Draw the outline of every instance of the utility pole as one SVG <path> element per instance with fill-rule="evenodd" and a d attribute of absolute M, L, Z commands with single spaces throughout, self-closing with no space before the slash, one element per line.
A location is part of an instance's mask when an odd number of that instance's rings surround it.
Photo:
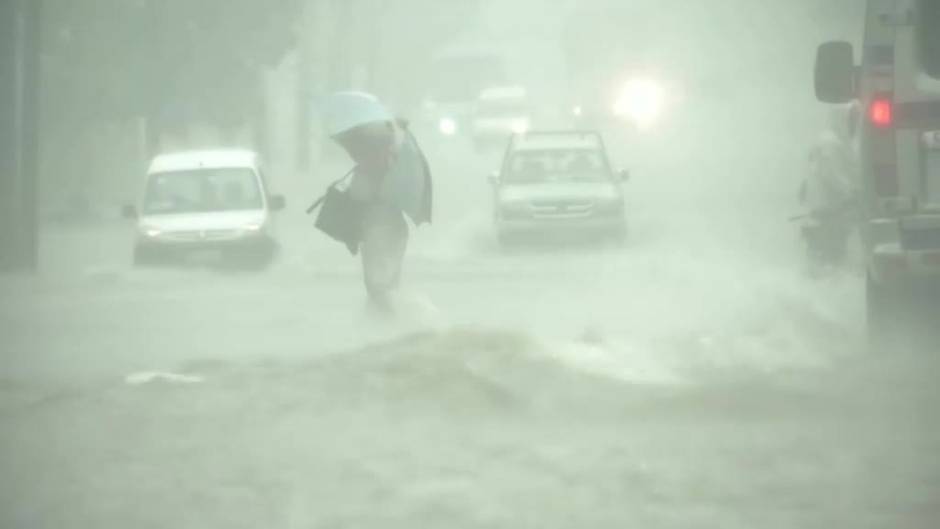
<path fill-rule="evenodd" d="M 0 270 L 35 270 L 37 263 L 38 238 L 37 191 L 39 148 L 39 76 L 41 0 L 0 0 Z"/>
<path fill-rule="evenodd" d="M 326 95 L 335 90 L 348 88 L 347 84 L 338 80 L 345 64 L 348 60 L 345 37 L 348 27 L 348 21 L 342 18 L 351 0 L 306 0 L 300 43 L 298 74 L 298 104 L 300 119 L 297 129 L 298 139 L 298 169 L 305 171 L 318 162 L 323 154 L 324 136 L 322 124 L 318 122 L 318 105 Z"/>
<path fill-rule="evenodd" d="M 315 56 L 314 51 L 317 45 L 316 39 L 320 14 L 318 11 L 320 0 L 306 0 L 303 4 L 301 17 L 297 74 L 297 104 L 296 138 L 297 152 L 296 166 L 302 173 L 307 173 L 312 165 L 312 108 L 315 94 L 314 81 L 316 70 L 314 64 Z"/>

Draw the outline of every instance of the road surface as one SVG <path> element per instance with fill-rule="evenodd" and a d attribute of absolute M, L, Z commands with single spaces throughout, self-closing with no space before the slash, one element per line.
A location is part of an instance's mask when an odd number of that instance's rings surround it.
<path fill-rule="evenodd" d="M 457 144 L 431 148 L 438 186 L 438 222 L 414 236 L 397 315 L 385 318 L 367 311 L 357 264 L 337 245 L 314 234 L 300 212 L 308 195 L 297 196 L 280 222 L 285 249 L 278 263 L 264 274 L 206 270 L 134 270 L 130 265 L 131 228 L 116 221 L 44 230 L 41 273 L 0 279 L 0 526 L 29 528 L 570 527 L 866 527 L 929 528 L 940 519 L 940 427 L 936 362 L 928 355 L 865 353 L 861 276 L 850 271 L 813 279 L 805 274 L 786 217 L 791 182 L 785 165 L 744 160 L 731 171 L 713 164 L 641 166 L 628 186 L 631 233 L 625 248 L 605 244 L 499 250 L 492 232 L 485 179 L 498 155 L 477 156 Z"/>

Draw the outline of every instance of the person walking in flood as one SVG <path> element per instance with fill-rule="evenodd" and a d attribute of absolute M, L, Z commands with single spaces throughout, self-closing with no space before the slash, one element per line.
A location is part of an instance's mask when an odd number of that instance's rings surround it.
<path fill-rule="evenodd" d="M 335 183 L 327 193 L 317 226 L 347 245 L 352 253 L 361 254 L 364 283 L 369 299 L 376 308 L 389 311 L 392 307 L 391 296 L 401 281 L 402 265 L 409 238 L 408 216 L 416 226 L 431 221 L 432 199 L 431 177 L 426 159 L 404 121 L 395 119 L 374 95 L 360 92 L 340 92 L 329 97 L 324 108 L 324 115 L 329 136 L 344 149 L 356 165 L 350 173 L 349 185 L 342 191 L 337 190 Z M 344 227 L 336 234 L 320 225 L 329 223 L 323 215 L 341 217 Z"/>
<path fill-rule="evenodd" d="M 825 265 L 841 265 L 847 257 L 849 239 L 856 228 L 859 215 L 857 198 L 859 189 L 856 146 L 859 115 L 858 105 L 850 104 L 830 109 L 828 126 L 813 144 L 809 154 L 809 169 L 800 187 L 799 198 L 801 204 L 808 212 L 802 216 L 801 234 L 806 244 L 808 253 L 813 261 Z"/>

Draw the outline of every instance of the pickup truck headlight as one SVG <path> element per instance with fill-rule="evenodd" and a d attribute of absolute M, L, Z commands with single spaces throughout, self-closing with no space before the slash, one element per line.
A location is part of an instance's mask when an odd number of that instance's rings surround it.
<path fill-rule="evenodd" d="M 143 225 L 145 226 L 139 226 L 138 229 L 139 234 L 148 238 L 156 238 L 163 234 L 163 231 L 155 227 L 149 226 Z"/>

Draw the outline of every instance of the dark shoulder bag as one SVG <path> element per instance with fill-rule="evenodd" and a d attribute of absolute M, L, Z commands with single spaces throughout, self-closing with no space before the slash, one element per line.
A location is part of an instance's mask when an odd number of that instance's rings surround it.
<path fill-rule="evenodd" d="M 362 233 L 363 204 L 353 199 L 349 194 L 348 190 L 341 190 L 338 186 L 352 175 L 355 168 L 340 179 L 330 185 L 325 194 L 307 209 L 307 214 L 311 214 L 320 207 L 315 223 L 315 227 L 333 239 L 345 244 L 353 255 L 357 255 Z"/>

